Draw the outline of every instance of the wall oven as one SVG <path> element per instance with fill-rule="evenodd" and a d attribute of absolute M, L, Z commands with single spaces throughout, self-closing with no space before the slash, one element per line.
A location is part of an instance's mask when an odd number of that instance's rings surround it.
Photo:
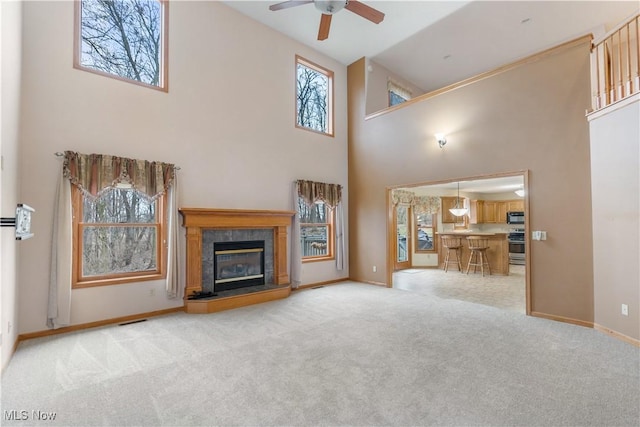
<path fill-rule="evenodd" d="M 525 265 L 525 229 L 514 229 L 508 234 L 509 256 L 509 263 L 515 265 Z"/>

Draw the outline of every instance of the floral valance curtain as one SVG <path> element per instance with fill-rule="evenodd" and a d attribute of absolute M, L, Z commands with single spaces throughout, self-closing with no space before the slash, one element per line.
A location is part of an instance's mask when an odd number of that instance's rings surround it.
<path fill-rule="evenodd" d="M 414 193 L 406 190 L 394 189 L 391 193 L 392 201 L 394 205 L 403 204 L 407 204 L 412 205 L 415 197 Z"/>
<path fill-rule="evenodd" d="M 441 202 L 440 197 L 434 196 L 416 196 L 414 192 L 400 189 L 394 189 L 391 193 L 392 201 L 394 205 L 403 204 L 411 205 L 414 210 L 414 214 L 418 215 L 427 214 L 436 214 L 440 208 Z"/>
<path fill-rule="evenodd" d="M 159 197 L 172 185 L 175 175 L 175 165 L 161 162 L 153 162 L 100 154 L 82 154 L 70 151 L 65 151 L 63 169 L 64 176 L 86 194 L 96 197 L 106 189 L 114 187 L 120 183 L 128 183 L 135 189 L 145 194 L 152 199 Z"/>
<path fill-rule="evenodd" d="M 303 198 L 308 205 L 311 205 L 318 201 L 322 201 L 327 205 L 332 208 L 336 207 L 341 200 L 342 196 L 342 186 L 337 184 L 332 184 L 303 180 L 298 180 L 297 182 L 298 196 Z"/>
<path fill-rule="evenodd" d="M 414 209 L 414 213 L 417 215 L 421 215 L 434 214 L 438 213 L 440 207 L 441 201 L 440 197 L 434 196 L 415 196 L 413 205 Z"/>
<path fill-rule="evenodd" d="M 392 91 L 406 100 L 408 100 L 412 98 L 412 92 L 406 88 L 400 83 L 390 78 L 389 78 L 387 82 L 388 91 Z"/>

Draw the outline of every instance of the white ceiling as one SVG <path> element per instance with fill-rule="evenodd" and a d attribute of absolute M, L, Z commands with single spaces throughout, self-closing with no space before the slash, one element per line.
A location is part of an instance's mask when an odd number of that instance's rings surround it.
<path fill-rule="evenodd" d="M 363 57 L 370 58 L 426 91 L 437 89 L 589 33 L 601 35 L 639 9 L 638 1 L 433 1 L 383 1 L 369 0 L 362 2 L 385 13 L 385 19 L 378 26 L 347 10 L 342 10 L 333 16 L 329 38 L 323 41 L 316 41 L 321 14 L 311 3 L 273 12 L 267 7 L 280 1 L 224 1 L 223 2 L 244 14 L 347 65 Z"/>

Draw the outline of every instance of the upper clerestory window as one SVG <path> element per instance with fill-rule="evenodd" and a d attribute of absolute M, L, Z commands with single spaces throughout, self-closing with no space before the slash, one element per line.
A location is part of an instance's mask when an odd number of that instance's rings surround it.
<path fill-rule="evenodd" d="M 148 0 L 80 0 L 76 4 L 74 59 L 74 67 L 83 70 L 161 90 L 168 91 L 167 77 L 168 1 Z"/>
<path fill-rule="evenodd" d="M 334 73 L 329 70 L 311 62 L 299 56 L 296 56 L 296 126 L 305 129 L 328 135 L 333 136 L 333 81 Z"/>

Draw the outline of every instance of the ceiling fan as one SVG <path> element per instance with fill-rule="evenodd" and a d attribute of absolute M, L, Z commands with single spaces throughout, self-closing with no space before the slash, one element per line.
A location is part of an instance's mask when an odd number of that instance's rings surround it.
<path fill-rule="evenodd" d="M 378 24 L 383 21 L 385 14 L 356 0 L 289 0 L 280 3 L 274 4 L 268 8 L 272 11 L 276 11 L 306 4 L 311 3 L 322 13 L 318 35 L 318 40 L 324 40 L 328 38 L 332 16 L 344 8 L 374 23 Z"/>

